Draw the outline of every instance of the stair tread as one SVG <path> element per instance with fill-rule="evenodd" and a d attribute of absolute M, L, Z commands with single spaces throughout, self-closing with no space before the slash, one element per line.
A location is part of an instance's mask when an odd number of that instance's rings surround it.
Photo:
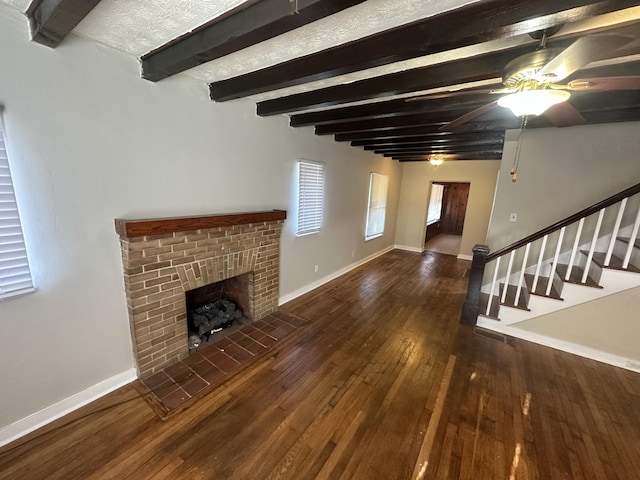
<path fill-rule="evenodd" d="M 536 288 L 536 292 L 532 290 L 534 275 L 529 274 L 525 274 L 525 280 L 530 293 L 533 295 L 542 296 L 547 298 L 551 298 L 559 300 L 563 300 L 560 294 L 557 290 L 553 284 L 549 295 L 546 295 L 546 289 L 549 281 L 549 277 L 545 277 L 539 276 Z"/>
<path fill-rule="evenodd" d="M 617 237 L 617 240 L 624 242 L 628 244 L 630 242 L 630 238 L 628 237 Z M 640 248 L 640 239 L 636 239 L 634 243 L 634 246 L 638 248 Z"/>
<path fill-rule="evenodd" d="M 517 285 L 508 285 L 507 290 L 507 294 L 504 302 L 500 302 L 501 305 L 509 306 L 509 307 L 523 310 L 530 311 L 527 304 L 525 289 L 526 289 L 526 285 L 522 287 L 522 291 L 517 305 L 515 304 L 515 300 L 517 289 Z M 500 298 L 502 298 L 502 294 L 504 286 L 504 284 L 500 284 Z"/>
<path fill-rule="evenodd" d="M 568 265 L 564 264 L 558 264 L 556 268 L 557 273 L 564 282 L 576 284 L 596 288 L 602 288 L 597 281 L 590 276 L 588 276 L 586 282 L 582 283 L 582 278 L 584 271 L 581 267 L 573 266 L 570 277 L 569 279 L 565 279 L 568 268 Z"/>
<path fill-rule="evenodd" d="M 640 273 L 640 268 L 637 267 L 631 264 L 628 265 L 628 268 L 624 269 L 623 267 L 624 259 L 616 256 L 612 254 L 609 265 L 605 266 L 606 253 L 602 252 L 595 252 L 593 256 L 593 261 L 598 265 L 603 268 L 607 268 L 611 269 L 629 271 L 633 272 Z"/>
<path fill-rule="evenodd" d="M 479 304 L 480 308 L 480 315 L 489 318 L 496 320 L 500 320 L 498 316 L 499 314 L 500 299 L 499 296 L 495 295 L 492 296 L 492 302 L 489 314 L 486 313 L 486 309 L 488 302 L 489 298 L 489 294 L 481 292 Z"/>

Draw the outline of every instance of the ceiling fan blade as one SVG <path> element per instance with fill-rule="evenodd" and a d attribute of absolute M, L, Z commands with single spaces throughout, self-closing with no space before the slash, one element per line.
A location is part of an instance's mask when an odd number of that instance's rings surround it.
<path fill-rule="evenodd" d="M 461 116 L 439 128 L 439 130 L 444 131 L 450 130 L 490 111 L 497 106 L 497 100 L 496 100 L 474 110 L 466 114 Z"/>
<path fill-rule="evenodd" d="M 616 34 L 595 34 L 580 38 L 564 50 L 550 61 L 535 74 L 535 79 L 541 82 L 551 81 L 556 82 L 562 80 L 592 62 L 614 57 L 616 56 L 615 51 L 634 41 L 632 37 Z"/>
<path fill-rule="evenodd" d="M 577 79 L 570 82 L 566 85 L 566 89 L 573 91 L 596 91 L 619 90 L 640 90 L 640 76 L 620 76 L 616 77 L 598 77 L 582 79 Z"/>
<path fill-rule="evenodd" d="M 584 124 L 587 122 L 584 118 L 570 103 L 566 101 L 552 106 L 545 111 L 544 114 L 556 127 L 565 127 Z"/>

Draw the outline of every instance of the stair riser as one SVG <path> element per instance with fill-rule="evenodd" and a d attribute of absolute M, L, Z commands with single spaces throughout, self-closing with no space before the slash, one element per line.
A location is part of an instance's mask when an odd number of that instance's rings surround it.
<path fill-rule="evenodd" d="M 615 242 L 614 251 L 614 255 L 623 259 L 626 254 L 627 250 L 629 244 L 625 242 L 619 240 Z M 632 256 L 631 254 L 630 264 L 638 266 L 640 263 L 640 250 L 635 246 L 632 250 Z"/>

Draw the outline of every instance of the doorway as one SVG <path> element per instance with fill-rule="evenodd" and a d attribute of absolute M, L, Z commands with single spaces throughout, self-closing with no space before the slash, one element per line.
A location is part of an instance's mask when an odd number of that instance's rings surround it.
<path fill-rule="evenodd" d="M 429 204 L 424 249 L 430 251 L 452 255 L 459 255 L 460 247 L 470 187 L 470 183 L 458 182 L 433 182 Z"/>

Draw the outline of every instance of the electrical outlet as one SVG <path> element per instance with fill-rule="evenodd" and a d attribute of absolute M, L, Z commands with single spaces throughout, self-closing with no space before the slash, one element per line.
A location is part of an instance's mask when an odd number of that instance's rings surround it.
<path fill-rule="evenodd" d="M 318 265 L 316 265 L 318 264 L 314 265 L 314 272 L 318 272 Z"/>
<path fill-rule="evenodd" d="M 514 223 L 517 222 L 517 213 L 510 213 L 509 219 L 509 223 L 510 222 Z"/>

